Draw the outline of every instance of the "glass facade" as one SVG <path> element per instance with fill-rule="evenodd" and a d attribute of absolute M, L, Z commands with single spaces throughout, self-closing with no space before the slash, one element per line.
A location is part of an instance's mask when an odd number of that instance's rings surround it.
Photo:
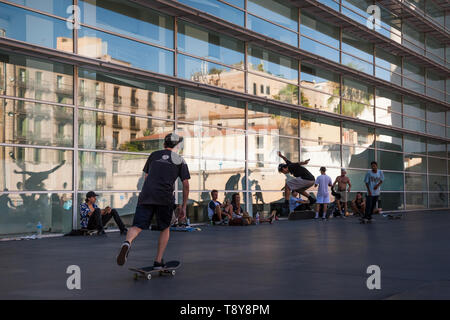
<path fill-rule="evenodd" d="M 38 53 L 40 49 L 52 49 L 63 54 L 56 62 L 41 55 L 0 48 L 0 235 L 33 232 L 38 221 L 42 222 L 45 232 L 66 232 L 79 227 L 79 205 L 88 191 L 93 190 L 100 194 L 99 204 L 115 206 L 127 223 L 131 223 L 138 195 L 143 183 L 142 169 L 149 154 L 163 147 L 164 135 L 175 131 L 185 138 L 182 153 L 191 171 L 189 207 L 191 222 L 206 220 L 205 207 L 210 198 L 209 190 L 218 189 L 220 201 L 238 192 L 249 214 L 281 207 L 286 176 L 277 173 L 279 150 L 293 161 L 310 160 L 309 169 L 316 177 L 320 166 L 326 166 L 333 180 L 344 166 L 352 182 L 352 192 L 365 192 L 364 176 L 374 159 L 387 178 L 382 187 L 381 203 L 384 210 L 403 210 L 448 208 L 450 188 L 450 79 L 435 70 L 397 55 L 382 46 L 366 41 L 283 0 L 179 0 L 179 4 L 211 14 L 233 27 L 237 26 L 386 82 L 388 86 L 381 87 L 310 61 L 287 55 L 271 46 L 264 47 L 243 37 L 231 35 L 130 2 L 116 0 L 0 1 L 0 38 L 19 42 Z M 375 30 L 390 39 L 445 67 L 449 62 L 449 48 L 436 39 L 421 32 L 381 6 L 381 18 Z M 366 9 L 373 1 L 347 0 L 343 1 L 321 0 L 323 4 L 364 25 L 368 16 Z M 419 1 L 410 1 L 426 16 L 441 25 L 448 25 L 448 17 L 439 13 L 439 6 Z M 80 28 L 73 28 L 67 9 L 71 4 L 79 7 Z M 396 85 L 423 95 L 422 99 L 398 92 Z M 92 60 L 81 65 L 74 63 L 66 53 Z M 102 70 L 101 62 L 120 66 L 122 71 Z M 181 185 L 177 183 L 177 202 L 181 199 Z M 179 87 L 174 79 L 185 83 Z"/>

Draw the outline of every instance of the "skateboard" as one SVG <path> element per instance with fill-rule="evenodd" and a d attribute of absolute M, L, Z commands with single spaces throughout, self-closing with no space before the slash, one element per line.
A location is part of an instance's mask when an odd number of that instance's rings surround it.
<path fill-rule="evenodd" d="M 384 215 L 382 216 L 391 220 L 395 220 L 403 218 L 402 217 L 402 215 L 395 215 L 387 214 L 389 215 Z"/>
<path fill-rule="evenodd" d="M 171 228 L 170 226 L 170 231 L 175 231 L 188 232 L 197 231 L 201 231 L 201 228 L 195 227 L 186 227 L 172 226 Z"/>
<path fill-rule="evenodd" d="M 129 270 L 134 272 L 134 278 L 136 281 L 139 277 L 143 277 L 147 279 L 147 280 L 151 280 L 152 276 L 152 275 L 159 274 L 157 275 L 169 274 L 173 276 L 175 276 L 176 272 L 176 269 L 180 267 L 181 263 L 178 261 L 170 261 L 166 263 L 166 267 L 162 269 L 154 269 L 153 266 L 150 266 L 138 268 L 129 268 Z"/>

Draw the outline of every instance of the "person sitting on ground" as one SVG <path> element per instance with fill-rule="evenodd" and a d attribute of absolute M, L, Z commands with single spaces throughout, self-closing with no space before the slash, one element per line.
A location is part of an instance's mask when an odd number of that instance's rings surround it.
<path fill-rule="evenodd" d="M 363 196 L 364 195 L 360 192 L 357 192 L 355 199 L 352 202 L 352 207 L 353 215 L 358 216 L 363 216 L 365 211 L 365 202 Z"/>
<path fill-rule="evenodd" d="M 240 197 L 239 193 L 234 193 L 232 196 L 231 207 L 232 205 L 232 219 L 229 224 L 232 225 L 246 225 L 251 224 L 253 223 L 253 219 L 249 216 L 247 212 L 245 212 L 240 202 Z"/>
<path fill-rule="evenodd" d="M 291 196 L 289 202 L 290 213 L 291 213 L 295 211 L 302 211 L 307 210 L 309 206 L 306 204 L 309 204 L 309 200 L 303 200 L 300 198 L 299 197 L 299 193 L 295 190 L 294 189 L 291 193 Z"/>
<path fill-rule="evenodd" d="M 85 203 L 80 204 L 80 212 L 81 218 L 80 223 L 82 229 L 93 230 L 97 229 L 99 235 L 105 235 L 104 227 L 109 221 L 113 217 L 120 230 L 120 234 L 122 235 L 126 234 L 128 230 L 123 223 L 119 215 L 116 210 L 108 206 L 104 209 L 100 209 L 96 204 L 96 197 L 98 196 L 94 191 L 89 191 L 86 196 Z"/>
<path fill-rule="evenodd" d="M 227 223 L 227 219 L 229 222 L 232 218 L 232 208 L 230 204 L 229 203 L 228 199 L 226 199 L 224 204 L 222 204 L 217 200 L 218 196 L 218 191 L 216 190 L 212 190 L 211 193 L 212 200 L 209 202 L 208 207 L 208 215 L 209 219 L 213 222 L 218 222 L 223 225 Z"/>

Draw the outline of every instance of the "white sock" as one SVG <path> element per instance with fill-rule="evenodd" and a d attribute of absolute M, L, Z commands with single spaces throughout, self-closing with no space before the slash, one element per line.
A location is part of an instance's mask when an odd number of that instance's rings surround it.
<path fill-rule="evenodd" d="M 317 211 L 316 214 L 315 218 L 318 218 L 319 217 L 319 213 Z"/>

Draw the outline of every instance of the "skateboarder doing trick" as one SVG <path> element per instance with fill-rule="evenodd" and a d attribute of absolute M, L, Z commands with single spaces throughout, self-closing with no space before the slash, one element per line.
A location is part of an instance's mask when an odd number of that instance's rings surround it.
<path fill-rule="evenodd" d="M 305 161 L 293 163 L 284 156 L 279 151 L 277 155 L 287 163 L 278 165 L 278 171 L 284 174 L 291 173 L 296 178 L 287 181 L 285 188 L 285 200 L 289 201 L 291 190 L 295 190 L 304 196 L 308 198 L 310 204 L 314 204 L 317 201 L 305 191 L 313 186 L 315 182 L 315 177 L 302 165 L 306 165 L 309 163 L 309 159 Z"/>
<path fill-rule="evenodd" d="M 154 269 L 163 269 L 165 266 L 163 259 L 163 255 L 169 239 L 171 222 L 175 203 L 174 194 L 174 184 L 178 177 L 182 180 L 183 190 L 183 201 L 180 211 L 179 219 L 183 219 L 186 215 L 186 208 L 189 191 L 189 182 L 190 176 L 187 164 L 182 157 L 173 151 L 176 145 L 182 142 L 183 138 L 171 133 L 166 136 L 164 140 L 164 150 L 155 151 L 149 157 L 144 167 L 145 177 L 145 181 L 139 196 L 133 223 L 133 227 L 128 230 L 126 240 L 122 245 L 119 253 L 117 257 L 117 264 L 122 265 L 126 262 L 132 241 L 137 237 L 142 230 L 149 228 L 154 214 L 160 231 L 157 254 L 153 265 Z"/>

